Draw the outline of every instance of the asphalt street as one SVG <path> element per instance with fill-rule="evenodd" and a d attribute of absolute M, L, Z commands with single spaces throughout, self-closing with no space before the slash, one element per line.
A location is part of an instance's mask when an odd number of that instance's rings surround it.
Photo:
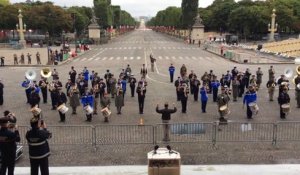
<path fill-rule="evenodd" d="M 236 66 L 239 71 L 245 71 L 248 67 L 254 74 L 258 67 L 261 67 L 264 74 L 262 86 L 258 93 L 258 103 L 260 111 L 253 121 L 258 122 L 274 122 L 279 120 L 279 107 L 276 101 L 272 102 L 268 102 L 268 94 L 265 86 L 268 75 L 269 64 L 257 65 L 237 64 L 207 52 L 195 45 L 190 45 L 171 37 L 147 30 L 136 30 L 136 31 L 112 40 L 109 44 L 96 46 L 92 46 L 91 50 L 63 65 L 56 67 L 59 74 L 60 80 L 64 85 L 69 77 L 68 73 L 72 65 L 77 72 L 81 72 L 85 65 L 89 71 L 95 70 L 102 78 L 108 68 L 116 77 L 128 64 L 132 67 L 133 73 L 137 79 L 140 79 L 140 70 L 142 64 L 146 64 L 148 68 L 148 74 L 147 78 L 148 84 L 145 105 L 145 110 L 143 115 L 138 114 L 138 108 L 137 97 L 132 98 L 129 94 L 129 86 L 125 96 L 125 105 L 122 110 L 122 115 L 116 115 L 116 111 L 113 98 L 112 110 L 113 114 L 109 124 L 137 124 L 141 115 L 145 120 L 145 124 L 153 124 L 161 122 L 160 117 L 155 111 L 156 103 L 162 107 L 165 102 L 175 103 L 179 110 L 172 117 L 172 122 L 201 122 L 214 121 L 218 118 L 217 105 L 213 102 L 210 94 L 206 114 L 201 113 L 201 106 L 200 102 L 194 102 L 193 97 L 189 95 L 187 114 L 181 114 L 181 104 L 176 101 L 176 97 L 174 84 L 170 83 L 168 69 L 171 63 L 176 67 L 175 78 L 179 75 L 180 68 L 184 63 L 187 67 L 189 73 L 192 69 L 200 78 L 205 71 L 213 70 L 219 79 L 222 74 Z M 1 78 L 5 84 L 4 97 L 4 105 L 0 107 L 0 111 L 8 110 L 13 111 L 17 116 L 19 125 L 27 125 L 29 120 L 32 115 L 29 111 L 30 106 L 25 104 L 25 90 L 20 85 L 24 78 L 25 73 L 28 69 L 32 69 L 36 71 L 38 75 L 37 80 L 39 80 L 39 75 L 41 68 L 15 67 L 1 68 Z M 242 98 L 236 102 L 231 102 L 229 119 L 235 121 L 246 121 L 246 109 L 242 109 Z M 65 125 L 58 123 L 59 118 L 58 111 L 51 111 L 51 103 L 49 99 L 47 104 L 41 104 L 42 110 L 48 124 Z M 68 112 L 66 124 L 85 124 L 85 116 L 81 109 L 78 115 L 73 116 Z M 295 103 L 293 85 L 290 91 L 292 111 L 286 120 L 291 121 L 297 120 L 297 115 L 298 109 Z M 291 68 L 295 70 L 295 65 L 283 64 L 285 65 L 275 64 L 276 77 L 283 74 L 285 68 Z M 151 52 L 157 60 L 154 73 L 150 71 L 150 61 L 149 56 Z M 92 124 L 103 124 L 103 116 L 99 115 L 94 117 Z M 274 96 L 277 97 L 277 91 Z"/>

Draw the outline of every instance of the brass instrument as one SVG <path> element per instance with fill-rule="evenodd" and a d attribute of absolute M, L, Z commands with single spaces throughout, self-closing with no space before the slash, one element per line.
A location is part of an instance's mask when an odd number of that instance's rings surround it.
<path fill-rule="evenodd" d="M 55 89 L 55 83 L 51 82 L 51 84 L 50 82 L 48 86 L 50 87 L 48 87 L 50 91 L 56 90 Z"/>
<path fill-rule="evenodd" d="M 42 77 L 47 78 L 49 78 L 52 74 L 52 70 L 51 72 L 50 68 L 46 68 L 42 69 L 40 73 Z"/>
<path fill-rule="evenodd" d="M 116 93 L 117 91 L 117 96 L 118 96 L 123 93 L 123 90 L 121 86 L 117 86 L 117 90 Z M 142 90 L 143 90 L 143 89 L 142 88 Z"/>
<path fill-rule="evenodd" d="M 77 87 L 77 84 L 76 84 L 69 89 L 70 92 L 69 93 L 70 97 L 72 97 L 74 93 L 80 92 L 79 91 Z"/>
<path fill-rule="evenodd" d="M 297 66 L 296 69 L 297 74 L 299 75 L 300 73 L 300 66 Z"/>
<path fill-rule="evenodd" d="M 290 78 L 291 78 L 293 74 L 293 70 L 290 68 L 286 68 L 284 71 L 284 73 L 285 77 Z"/>

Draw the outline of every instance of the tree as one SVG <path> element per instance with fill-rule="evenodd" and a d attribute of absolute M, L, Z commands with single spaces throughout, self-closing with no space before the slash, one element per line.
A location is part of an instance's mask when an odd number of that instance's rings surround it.
<path fill-rule="evenodd" d="M 0 6 L 6 6 L 10 4 L 9 1 L 10 0 L 0 0 Z"/>
<path fill-rule="evenodd" d="M 111 2 L 108 0 L 94 0 L 95 15 L 99 18 L 99 25 L 104 27 L 105 28 L 106 28 L 112 25 L 112 17 L 111 6 L 110 8 Z"/>
<path fill-rule="evenodd" d="M 113 16 L 113 25 L 117 27 L 121 26 L 120 25 L 121 15 L 121 10 L 120 6 L 112 6 Z"/>
<path fill-rule="evenodd" d="M 194 23 L 195 17 L 197 16 L 198 12 L 198 1 L 200 0 L 182 0 L 181 8 L 182 10 L 182 24 L 183 28 L 191 28 Z"/>

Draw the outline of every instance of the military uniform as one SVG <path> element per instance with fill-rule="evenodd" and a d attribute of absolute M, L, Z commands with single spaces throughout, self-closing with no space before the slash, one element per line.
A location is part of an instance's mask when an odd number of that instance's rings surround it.
<path fill-rule="evenodd" d="M 31 175 L 38 175 L 39 169 L 40 167 L 41 175 L 49 175 L 49 167 L 48 158 L 50 155 L 50 150 L 49 145 L 47 139 L 51 138 L 51 134 L 47 129 L 42 127 L 41 129 L 38 125 L 38 123 L 39 123 L 37 118 L 33 118 L 32 120 L 31 118 L 31 127 L 32 127 L 26 134 L 26 138 L 28 142 L 29 148 L 29 154 L 31 169 Z"/>
<path fill-rule="evenodd" d="M 0 148 L 2 163 L 0 170 L 0 174 L 3 175 L 7 174 L 6 173 L 6 171 L 8 171 L 8 175 L 13 175 L 14 173 L 15 162 L 17 145 L 16 142 L 20 142 L 20 138 L 18 130 L 16 129 L 13 131 L 8 129 L 7 126 L 9 119 L 8 117 L 4 117 L 0 118 L 1 129 L 0 130 Z"/>
<path fill-rule="evenodd" d="M 295 81 L 295 87 L 296 85 L 295 89 L 295 95 L 298 109 L 299 107 L 300 109 L 300 89 L 297 85 L 300 84 L 300 77 L 298 74 L 298 78 L 297 76 L 294 81 Z"/>
<path fill-rule="evenodd" d="M 222 88 L 222 93 L 217 96 L 217 101 L 218 109 L 220 116 L 219 120 L 221 121 L 219 122 L 226 122 L 228 121 L 224 118 L 224 114 L 221 112 L 220 107 L 221 107 L 226 105 L 228 109 L 228 104 L 230 100 L 230 98 L 228 94 L 224 92 L 226 91 L 223 91 L 226 89 Z"/>
<path fill-rule="evenodd" d="M 268 81 L 266 85 L 266 86 L 268 89 L 269 97 L 269 101 L 273 101 L 274 94 L 275 90 L 276 83 L 274 79 L 272 79 Z"/>

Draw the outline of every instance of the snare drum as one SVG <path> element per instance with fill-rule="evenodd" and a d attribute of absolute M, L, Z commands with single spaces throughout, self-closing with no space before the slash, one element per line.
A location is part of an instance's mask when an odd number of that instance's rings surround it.
<path fill-rule="evenodd" d="M 61 104 L 61 105 L 57 107 L 57 110 L 63 114 L 64 114 L 70 109 L 64 105 L 66 104 Z"/>
<path fill-rule="evenodd" d="M 290 104 L 283 104 L 282 106 L 281 104 L 282 111 L 283 113 L 288 114 L 290 111 Z"/>
<path fill-rule="evenodd" d="M 250 109 L 254 115 L 258 115 L 257 114 L 259 110 L 259 108 L 256 102 L 253 102 L 248 104 Z"/>
<path fill-rule="evenodd" d="M 87 115 L 89 115 L 93 113 L 93 108 L 89 105 L 88 105 L 84 107 L 84 111 L 85 110 Z"/>
<path fill-rule="evenodd" d="M 111 115 L 111 111 L 107 108 L 109 107 L 106 107 L 101 110 L 101 111 L 103 115 L 103 116 L 107 117 Z"/>
<path fill-rule="evenodd" d="M 224 116 L 230 113 L 229 109 L 227 105 L 224 105 L 220 107 L 219 110 L 221 116 Z"/>
<path fill-rule="evenodd" d="M 32 112 L 34 116 L 38 116 L 40 114 L 42 110 L 41 109 L 36 106 L 38 105 L 34 106 L 33 109 L 32 107 L 30 111 Z"/>

